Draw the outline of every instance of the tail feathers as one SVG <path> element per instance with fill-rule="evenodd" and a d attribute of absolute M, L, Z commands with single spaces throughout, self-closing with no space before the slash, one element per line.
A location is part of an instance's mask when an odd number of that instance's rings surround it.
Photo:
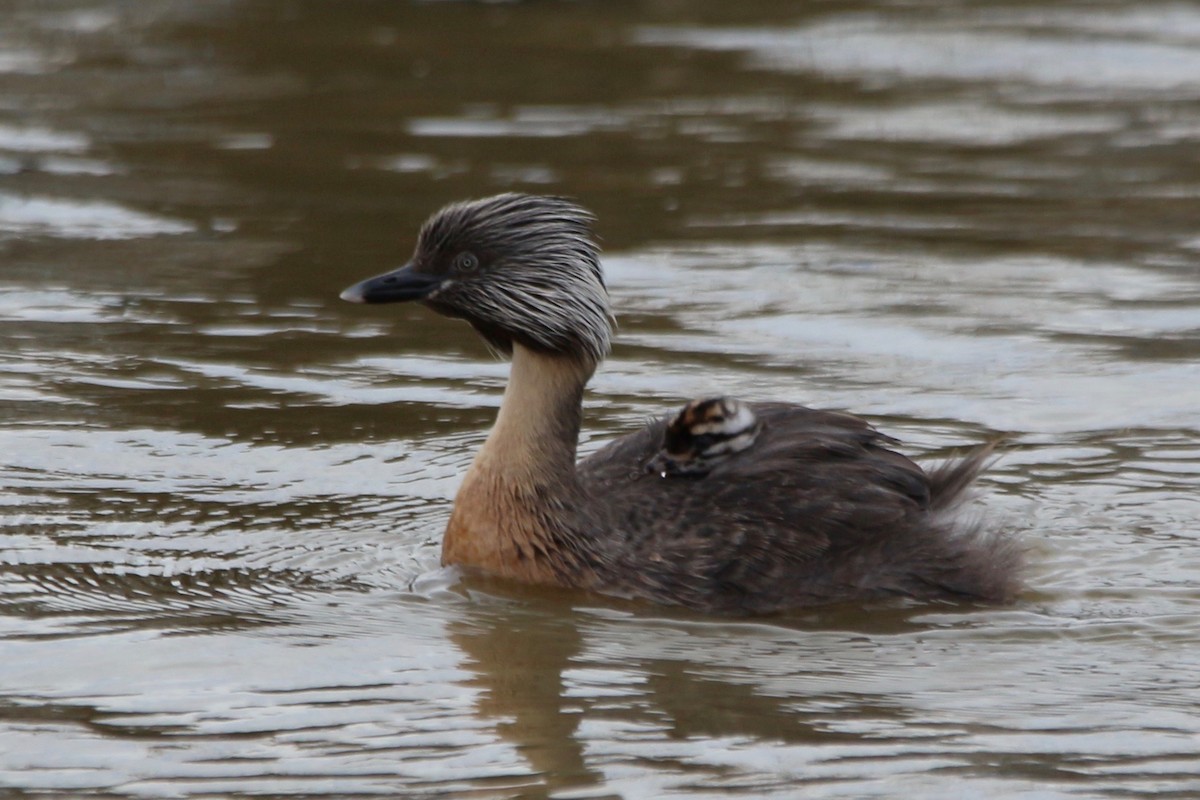
<path fill-rule="evenodd" d="M 934 468 L 928 472 L 930 488 L 930 509 L 935 511 L 950 509 L 966 498 L 967 491 L 984 469 L 994 464 L 997 459 L 994 455 L 997 446 L 1002 442 L 1002 438 L 996 438 L 972 451 L 964 458 L 948 461 Z"/>
<path fill-rule="evenodd" d="M 1025 548 L 1018 537 L 1003 531 L 990 529 L 979 520 L 965 519 L 960 514 L 948 514 L 967 497 L 968 491 L 980 473 L 996 461 L 995 449 L 1004 441 L 1000 436 L 972 451 L 964 458 L 948 461 L 929 471 L 931 511 L 943 512 L 942 521 L 953 533 L 944 540 L 948 548 L 942 570 L 935 570 L 930 580 L 949 593 L 994 602 L 1010 602 L 1021 589 L 1021 575 L 1025 561 Z"/>

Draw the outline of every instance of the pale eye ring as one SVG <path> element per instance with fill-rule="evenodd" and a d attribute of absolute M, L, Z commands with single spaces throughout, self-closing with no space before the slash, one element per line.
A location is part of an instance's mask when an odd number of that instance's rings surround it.
<path fill-rule="evenodd" d="M 462 252 L 455 258 L 455 266 L 457 271 L 469 273 L 475 271 L 479 266 L 479 260 L 472 252 Z"/>

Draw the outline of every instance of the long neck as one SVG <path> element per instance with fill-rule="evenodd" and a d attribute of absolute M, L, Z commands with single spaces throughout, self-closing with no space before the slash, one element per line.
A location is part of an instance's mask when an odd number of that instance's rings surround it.
<path fill-rule="evenodd" d="M 576 452 L 581 421 L 583 388 L 595 369 L 593 364 L 565 357 L 540 354 L 515 343 L 510 377 L 495 424 L 476 460 L 475 467 L 487 467 L 505 474 L 515 481 L 540 483 L 548 479 L 574 481 Z"/>
<path fill-rule="evenodd" d="M 528 582 L 586 586 L 594 581 L 595 554 L 583 522 L 586 499 L 576 479 L 575 458 L 580 425 L 583 388 L 594 370 L 593 363 L 536 353 L 518 344 L 514 346 L 511 374 L 496 422 L 460 487 L 443 542 L 442 563 L 478 567 L 488 572 Z"/>

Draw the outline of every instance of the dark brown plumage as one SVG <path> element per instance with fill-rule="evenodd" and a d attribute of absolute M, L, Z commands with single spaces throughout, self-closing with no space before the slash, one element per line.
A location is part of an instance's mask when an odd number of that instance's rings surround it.
<path fill-rule="evenodd" d="M 669 417 L 613 442 L 576 465 L 583 389 L 608 346 L 610 316 L 596 248 L 587 233 L 590 214 L 564 199 L 511 194 L 448 206 L 425 223 L 410 265 L 349 287 L 342 297 L 357 302 L 419 301 L 440 313 L 468 320 L 496 351 L 512 356 L 512 372 L 495 425 L 463 481 L 443 542 L 443 563 L 464 565 L 521 581 L 575 587 L 715 612 L 766 613 L 821 603 L 896 596 L 1005 602 L 1017 593 L 1022 555 L 1016 539 L 958 515 L 962 499 L 992 450 L 989 445 L 929 473 L 890 447 L 896 443 L 854 416 L 779 403 L 751 404 L 754 435 L 743 446 L 707 452 L 701 469 L 647 470 L 647 465 L 662 455 Z M 681 465 L 681 438 L 675 429 L 665 451 Z M 680 425 L 703 422 L 685 409 Z"/>
<path fill-rule="evenodd" d="M 993 448 L 982 446 L 965 459 L 949 462 L 927 474 L 911 460 L 887 448 L 896 443 L 854 416 L 779 403 L 750 404 L 765 428 L 753 447 L 716 462 L 707 474 L 689 479 L 664 479 L 637 469 L 657 452 L 669 417 L 614 442 L 579 463 L 578 478 L 587 495 L 605 498 L 609 527 L 625 534 L 610 543 L 616 567 L 610 579 L 622 593 L 722 611 L 767 612 L 827 602 L 904 595 L 924 598 L 1008 601 L 1017 593 L 1021 553 L 1016 541 L 956 517 L 955 512 Z"/>

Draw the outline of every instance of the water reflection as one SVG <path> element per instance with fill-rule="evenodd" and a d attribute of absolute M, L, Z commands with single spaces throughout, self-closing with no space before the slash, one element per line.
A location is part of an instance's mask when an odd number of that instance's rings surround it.
<path fill-rule="evenodd" d="M 568 697 L 563 675 L 572 661 L 580 655 L 583 641 L 575 620 L 569 617 L 549 620 L 541 614 L 517 613 L 482 614 L 450 624 L 450 638 L 467 658 L 466 664 L 476 675 L 466 685 L 480 690 L 475 713 L 512 746 L 536 778 L 536 783 L 550 793 L 603 784 L 603 775 L 587 765 L 578 731 L 584 708 Z"/>
<path fill-rule="evenodd" d="M 1109 639 L 1131 644 L 1126 635 L 1138 627 L 1105 620 L 1075 630 L 1055 645 L 1036 631 L 1051 622 L 1025 613 L 998 614 L 988 622 L 960 613 L 922 613 L 886 611 L 864 631 L 860 612 L 779 626 L 715 625 L 641 619 L 633 629 L 630 620 L 587 611 L 548 623 L 536 613 L 509 610 L 502 619 L 485 618 L 486 631 L 464 623 L 452 635 L 480 676 L 469 684 L 484 688 L 476 709 L 514 746 L 548 790 L 579 789 L 601 782 L 609 789 L 714 790 L 772 794 L 802 787 L 821 796 L 850 790 L 877 797 L 887 793 L 876 781 L 913 774 L 942 774 L 985 792 L 1011 792 L 1077 782 L 1081 775 L 1137 771 L 1146 753 L 1122 745 L 1121 712 L 1096 718 L 1079 706 L 1125 672 L 1124 663 L 1075 671 L 1066 660 L 1058 666 L 1013 663 L 1003 653 L 1019 651 L 1031 636 L 1060 657 Z M 1149 749 L 1177 769 L 1187 770 L 1184 753 L 1196 726 L 1174 714 Z M 1026 696 L 1019 709 L 996 703 L 981 687 L 1001 685 Z M 986 647 L 964 646 L 963 627 L 988 630 Z M 991 770 L 996 762 L 1009 764 L 1002 779 Z"/>

